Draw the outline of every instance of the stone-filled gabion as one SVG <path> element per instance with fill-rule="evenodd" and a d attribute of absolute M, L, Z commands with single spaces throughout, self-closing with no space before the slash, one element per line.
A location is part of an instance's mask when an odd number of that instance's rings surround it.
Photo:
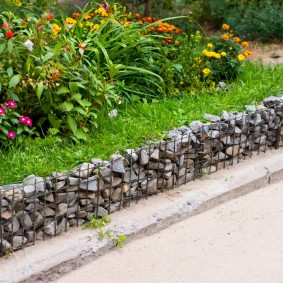
<path fill-rule="evenodd" d="M 33 243 L 38 240 L 47 239 L 68 230 L 72 226 L 82 225 L 87 219 L 88 212 L 94 212 L 98 217 L 114 212 L 131 201 L 181 185 L 205 173 L 213 172 L 223 168 L 257 152 L 263 151 L 272 146 L 276 148 L 281 144 L 283 108 L 283 100 L 279 97 L 268 97 L 254 112 L 242 113 L 222 111 L 221 116 L 205 114 L 204 118 L 212 122 L 206 123 L 195 121 L 188 126 L 183 126 L 168 132 L 163 140 L 158 143 L 154 143 L 135 150 L 128 149 L 123 156 L 118 153 L 113 154 L 108 162 L 94 157 L 90 163 L 84 163 L 74 170 L 65 174 L 53 172 L 49 178 L 44 178 L 32 175 L 25 178 L 22 184 L 5 186 L 0 189 L 0 256 Z M 252 109 L 249 105 L 246 109 Z"/>

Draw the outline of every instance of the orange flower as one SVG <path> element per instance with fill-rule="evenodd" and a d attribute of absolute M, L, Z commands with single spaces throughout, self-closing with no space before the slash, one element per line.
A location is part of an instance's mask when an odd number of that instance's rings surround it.
<path fill-rule="evenodd" d="M 228 40 L 229 39 L 228 35 L 224 34 L 222 36 L 223 41 L 224 40 Z"/>
<path fill-rule="evenodd" d="M 233 40 L 237 43 L 239 43 L 241 41 L 239 37 L 234 37 Z"/>
<path fill-rule="evenodd" d="M 142 16 L 138 13 L 137 13 L 133 15 L 135 16 L 134 17 L 138 19 Z"/>
<path fill-rule="evenodd" d="M 155 31 L 155 27 L 152 26 L 150 27 L 149 28 L 150 31 Z"/>
<path fill-rule="evenodd" d="M 248 50 L 247 50 L 245 51 L 244 52 L 244 56 L 248 57 L 252 56 L 252 52 Z"/>
<path fill-rule="evenodd" d="M 222 27 L 222 29 L 227 30 L 231 27 L 230 26 L 226 24 L 223 24 Z"/>
<path fill-rule="evenodd" d="M 245 41 L 243 41 L 242 44 L 243 47 L 249 47 L 249 43 Z"/>

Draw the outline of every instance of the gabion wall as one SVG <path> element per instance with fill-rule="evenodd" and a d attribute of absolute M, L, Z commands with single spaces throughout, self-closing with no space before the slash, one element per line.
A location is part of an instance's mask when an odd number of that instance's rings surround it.
<path fill-rule="evenodd" d="M 221 117 L 207 114 L 204 117 L 212 122 L 204 123 L 197 121 L 169 132 L 166 138 L 158 143 L 153 143 L 135 150 L 128 149 L 123 156 L 118 153 L 113 154 L 108 162 L 94 157 L 90 163 L 85 163 L 75 170 L 65 173 L 52 172 L 51 177 L 45 178 L 32 175 L 27 177 L 22 184 L 11 186 L 5 186 L 0 189 L 0 256 L 32 244 L 39 240 L 44 240 L 62 233 L 68 231 L 71 226 L 81 226 L 87 219 L 87 214 L 92 211 L 99 217 L 112 213 L 129 204 L 142 198 L 179 186 L 203 175 L 214 172 L 247 157 L 251 157 L 255 153 L 264 152 L 271 147 L 278 148 L 282 142 L 282 132 L 283 100 L 279 97 L 269 97 L 256 109 L 252 112 L 244 113 L 229 113 L 223 111 Z"/>

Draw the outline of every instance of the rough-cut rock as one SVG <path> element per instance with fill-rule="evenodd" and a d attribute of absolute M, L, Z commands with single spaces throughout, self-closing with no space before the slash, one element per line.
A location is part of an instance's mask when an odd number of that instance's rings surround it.
<path fill-rule="evenodd" d="M 141 150 L 139 156 L 139 161 L 141 165 L 145 165 L 148 164 L 149 160 L 149 155 L 145 150 Z"/>
<path fill-rule="evenodd" d="M 31 228 L 32 227 L 32 223 L 31 219 L 29 215 L 26 211 L 21 211 L 17 213 L 17 218 L 21 225 L 23 229 L 27 230 Z"/>
<path fill-rule="evenodd" d="M 67 204 L 63 203 L 60 203 L 57 208 L 56 215 L 58 217 L 65 215 L 67 212 Z"/>
<path fill-rule="evenodd" d="M 87 190 L 95 192 L 99 190 L 102 190 L 104 186 L 104 183 L 102 179 L 100 179 L 98 180 L 96 176 L 92 177 L 91 177 L 85 180 L 82 180 L 80 184 L 80 189 L 85 190 Z"/>
<path fill-rule="evenodd" d="M 94 170 L 95 166 L 94 164 L 90 163 L 83 163 L 79 168 L 78 170 L 72 173 L 72 176 L 77 177 L 84 179 L 88 179 L 86 178 L 90 177 Z"/>
<path fill-rule="evenodd" d="M 58 224 L 56 225 L 55 221 L 52 222 L 46 226 L 45 225 L 45 230 L 44 230 L 47 235 L 53 236 L 58 235 L 64 232 L 69 230 L 69 224 L 65 218 L 61 219 L 63 220 L 58 221 Z"/>
<path fill-rule="evenodd" d="M 266 107 L 270 107 L 278 105 L 283 102 L 283 99 L 281 97 L 271 96 L 269 97 L 264 99 L 263 101 L 263 105 Z"/>
<path fill-rule="evenodd" d="M 45 188 L 45 182 L 43 178 L 42 177 L 38 177 L 34 175 L 30 175 L 23 180 L 23 185 L 25 186 L 30 185 L 35 186 L 38 191 L 40 192 L 44 192 Z"/>
<path fill-rule="evenodd" d="M 113 179 L 113 174 L 112 170 L 106 167 L 103 167 L 99 172 L 99 176 L 101 176 L 103 180 L 104 181 L 108 183 L 110 183 Z"/>
<path fill-rule="evenodd" d="M 17 218 L 15 217 L 13 217 L 10 223 L 11 224 L 9 224 L 6 226 L 4 226 L 4 230 L 8 232 L 16 233 L 20 228 L 20 224 Z"/>
<path fill-rule="evenodd" d="M 134 149 L 126 149 L 125 153 L 126 157 L 129 161 L 130 163 L 134 163 L 137 162 L 138 158 L 138 156 L 135 151 Z"/>
<path fill-rule="evenodd" d="M 27 238 L 22 236 L 14 236 L 13 239 L 13 250 L 16 250 L 24 246 L 25 246 L 25 245 L 27 242 Z"/>
<path fill-rule="evenodd" d="M 226 154 L 230 156 L 234 156 L 238 154 L 239 154 L 240 150 L 240 146 L 239 145 L 236 145 L 226 148 Z"/>
<path fill-rule="evenodd" d="M 205 113 L 204 116 L 205 119 L 210 121 L 213 122 L 218 122 L 222 119 L 218 116 Z"/>
<path fill-rule="evenodd" d="M 25 198 L 28 198 L 33 196 L 37 194 L 38 192 L 38 191 L 35 187 L 34 185 L 26 185 L 28 186 L 24 186 L 23 189 L 23 193 Z"/>
<path fill-rule="evenodd" d="M 120 201 L 120 200 L 122 196 L 122 189 L 119 187 L 115 189 L 111 196 L 111 200 L 114 202 Z"/>

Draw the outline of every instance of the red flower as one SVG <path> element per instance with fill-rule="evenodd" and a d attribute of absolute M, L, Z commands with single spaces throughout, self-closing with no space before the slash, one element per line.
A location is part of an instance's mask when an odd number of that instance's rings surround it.
<path fill-rule="evenodd" d="M 8 24 L 7 23 L 3 23 L 2 26 L 2 28 L 6 29 L 7 27 L 8 29 Z"/>
<path fill-rule="evenodd" d="M 70 47 L 67 45 L 65 48 L 66 51 L 69 52 L 70 52 Z"/>
<path fill-rule="evenodd" d="M 47 21 L 49 21 L 54 18 L 54 15 L 50 13 L 49 12 L 46 18 Z"/>
<path fill-rule="evenodd" d="M 14 37 L 14 32 L 13 34 L 12 30 L 8 30 L 6 33 L 6 37 L 10 38 Z"/>
<path fill-rule="evenodd" d="M 78 47 L 83 50 L 85 50 L 85 45 L 83 44 L 79 44 Z"/>

